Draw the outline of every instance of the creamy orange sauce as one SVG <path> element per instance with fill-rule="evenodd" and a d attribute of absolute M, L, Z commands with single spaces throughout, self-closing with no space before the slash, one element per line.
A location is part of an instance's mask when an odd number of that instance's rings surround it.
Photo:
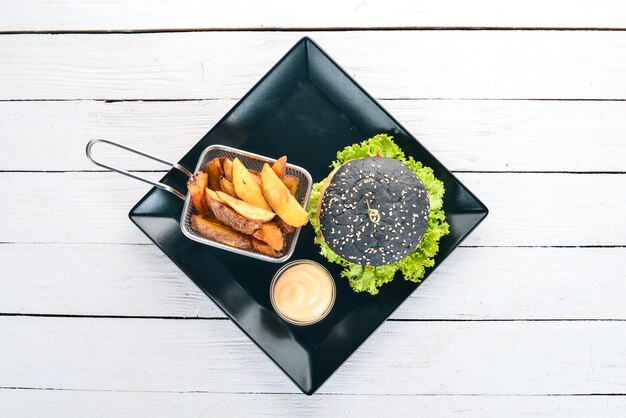
<path fill-rule="evenodd" d="M 334 284 L 330 276 L 325 269 L 315 264 L 305 262 L 294 265 L 285 269 L 276 281 L 273 288 L 273 296 L 275 307 L 284 317 L 297 322 L 313 322 L 323 317 L 328 311 L 334 300 Z"/>

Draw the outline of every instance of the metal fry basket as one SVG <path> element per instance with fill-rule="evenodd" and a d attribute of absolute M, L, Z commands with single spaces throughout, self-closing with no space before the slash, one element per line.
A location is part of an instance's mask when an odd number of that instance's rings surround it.
<path fill-rule="evenodd" d="M 300 231 L 299 227 L 292 233 L 286 235 L 284 253 L 279 257 L 273 257 L 251 250 L 238 249 L 204 237 L 191 227 L 191 217 L 196 214 L 189 195 L 185 192 L 181 192 L 168 185 L 147 179 L 130 172 L 102 163 L 94 159 L 92 155 L 92 147 L 97 143 L 105 143 L 162 163 L 180 171 L 189 177 L 193 174 L 180 164 L 167 161 L 115 142 L 104 139 L 93 139 L 87 144 L 86 151 L 87 156 L 93 163 L 97 165 L 152 185 L 156 187 L 174 194 L 184 200 L 180 221 L 180 227 L 183 234 L 190 239 L 211 246 L 250 257 L 276 263 L 281 263 L 289 259 L 293 253 Z M 233 159 L 238 157 L 245 167 L 253 171 L 260 172 L 264 163 L 272 164 L 275 159 L 244 151 L 223 145 L 215 144 L 206 148 L 201 154 L 193 173 L 201 171 L 206 163 L 216 158 L 227 157 Z M 286 174 L 296 177 L 299 181 L 295 197 L 298 202 L 306 209 L 312 185 L 312 179 L 308 171 L 301 167 L 287 163 L 286 168 Z"/>

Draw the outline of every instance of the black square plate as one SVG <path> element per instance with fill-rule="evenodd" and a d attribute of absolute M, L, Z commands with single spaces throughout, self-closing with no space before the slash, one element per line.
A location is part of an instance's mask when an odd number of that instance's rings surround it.
<path fill-rule="evenodd" d="M 338 150 L 379 133 L 389 133 L 406 153 L 434 169 L 435 175 L 445 183 L 444 209 L 452 232 L 442 239 L 436 261 L 437 267 L 487 215 L 488 209 L 452 174 L 309 38 L 302 38 L 179 162 L 187 168 L 194 168 L 200 154 L 207 146 L 217 143 L 272 157 L 288 155 L 289 161 L 307 169 L 317 182 L 326 176 Z M 378 296 L 353 292 L 345 279 L 340 278 L 340 268 L 322 258 L 313 242 L 314 234 L 310 225 L 303 227 L 292 259 L 312 259 L 325 265 L 334 276 L 337 286 L 336 304 L 330 314 L 318 324 L 300 327 L 286 323 L 273 311 L 269 297 L 269 284 L 279 265 L 250 258 L 200 244 L 186 238 L 181 231 L 179 223 L 183 202 L 172 194 L 153 188 L 129 213 L 131 220 L 207 294 L 294 382 L 305 394 L 312 394 L 386 319 L 419 285 L 398 278 L 382 287 Z M 161 181 L 185 191 L 186 177 L 173 169 Z"/>

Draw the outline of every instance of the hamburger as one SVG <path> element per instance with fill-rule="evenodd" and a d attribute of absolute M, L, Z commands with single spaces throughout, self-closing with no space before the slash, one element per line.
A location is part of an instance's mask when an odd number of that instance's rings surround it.
<path fill-rule="evenodd" d="M 325 180 L 320 193 L 317 210 L 320 234 L 334 253 L 353 263 L 370 266 L 380 266 L 398 262 L 416 248 L 420 242 L 427 227 L 430 206 L 427 192 L 420 178 L 401 162 L 395 159 L 375 156 L 351 160 L 335 170 Z"/>
<path fill-rule="evenodd" d="M 320 246 L 322 255 L 332 262 L 343 266 L 342 276 L 348 278 L 351 286 L 357 292 L 366 291 L 375 295 L 382 285 L 392 280 L 399 270 L 406 280 L 418 281 L 424 276 L 426 268 L 434 265 L 433 257 L 437 253 L 439 239 L 450 231 L 442 207 L 444 190 L 442 182 L 435 178 L 432 170 L 404 154 L 390 136 L 381 134 L 355 145 L 349 146 L 337 153 L 337 160 L 332 163 L 333 169 L 325 179 L 313 186 L 308 208 L 311 223 L 315 230 L 315 242 Z"/>

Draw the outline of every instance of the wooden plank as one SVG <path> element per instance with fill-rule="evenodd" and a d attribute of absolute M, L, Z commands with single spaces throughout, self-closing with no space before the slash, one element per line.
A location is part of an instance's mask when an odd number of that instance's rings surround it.
<path fill-rule="evenodd" d="M 151 242 L 128 219 L 128 212 L 137 201 L 150 189 L 148 185 L 113 173 L 1 173 L 0 178 L 0 188 L 8 188 L 12 189 L 0 195 L 0 211 L 3 215 L 3 224 L 0 230 L 0 242 L 42 242 L 87 243 L 91 242 L 146 243 Z M 164 174 L 160 173 L 144 173 L 146 177 L 157 180 Z"/>
<path fill-rule="evenodd" d="M 392 315 L 392 319 L 451 319 L 455 320 L 522 319 L 626 319 L 626 307 L 623 302 L 626 286 L 626 248 L 466 248 L 460 248 Z M 226 317 L 188 278 L 155 247 L 127 245 L 85 245 L 5 244 L 0 249 L 0 275 L 3 279 L 0 295 L 0 313 L 71 315 L 189 317 Z M 41 274 L 41 265 L 46 266 L 46 274 Z"/>
<path fill-rule="evenodd" d="M 626 248 L 459 248 L 433 274 L 392 316 L 397 319 L 626 319 L 626 311 L 623 300 L 626 277 Z"/>
<path fill-rule="evenodd" d="M 615 140 L 626 136 L 626 102 L 549 101 L 383 100 L 382 105 L 393 115 L 451 170 L 474 171 L 626 171 L 626 141 Z M 227 100 L 168 102 L 121 102 L 107 103 L 95 101 L 0 102 L 0 170 L 99 170 L 84 157 L 83 149 L 88 139 L 95 137 L 111 138 L 173 161 L 180 159 L 236 102 Z M 126 153 L 104 148 L 94 150 L 99 158 L 135 169 L 163 169 L 163 165 Z"/>
<path fill-rule="evenodd" d="M 590 322 L 516 322 L 387 322 L 320 389 L 321 393 L 344 394 L 474 394 L 505 395 L 588 394 L 625 393 L 626 378 L 620 365 L 626 360 L 626 323 L 610 321 Z M 297 392 L 296 387 L 229 321 L 65 318 L 2 317 L 0 321 L 0 333 L 8 341 L 0 346 L 0 387 L 39 387 L 75 390 L 253 392 Z"/>
<path fill-rule="evenodd" d="M 4 170 L 102 170 L 85 157 L 84 148 L 91 138 L 108 138 L 171 161 L 177 161 L 235 104 L 236 100 L 218 100 L 171 102 L 117 102 L 109 103 L 93 101 L 19 102 L 0 102 L 0 135 L 3 139 L 0 143 L 0 167 Z M 125 168 L 156 170 L 168 169 L 164 165 L 112 147 L 96 146 L 93 154 L 99 159 Z"/>
<path fill-rule="evenodd" d="M 313 37 L 375 97 L 382 98 L 626 99 L 626 33 L 617 31 L 356 31 L 314 33 Z M 0 99 L 126 99 L 239 98 L 301 37 L 311 33 L 299 32 L 196 32 L 190 33 L 29 35 L 1 36 L 0 42 L 3 58 L 0 62 Z"/>
<path fill-rule="evenodd" d="M 626 241 L 626 228 L 620 227 L 626 224 L 626 175 L 534 174 L 497 174 L 489 175 L 473 173 L 459 175 L 461 180 L 490 208 L 490 215 L 487 221 L 463 243 L 467 245 L 543 245 L 547 246 L 612 245 L 623 245 Z"/>
<path fill-rule="evenodd" d="M 7 244 L 0 246 L 0 275 L 3 279 L 3 289 L 0 293 L 0 313 L 29 313 L 83 315 L 200 317 L 225 317 L 221 310 L 201 291 L 157 248 L 151 245 L 90 245 Z M 41 265 L 49 266 L 45 275 L 41 274 Z"/>
<path fill-rule="evenodd" d="M 225 0 L 208 3 L 197 0 L 175 1 L 171 0 L 161 1 L 156 5 L 148 0 L 128 2 L 117 0 L 89 3 L 72 0 L 52 2 L 41 0 L 25 2 L 17 0 L 9 0 L 4 3 L 4 9 L 12 13 L 0 13 L 0 31 L 64 31 L 87 30 L 138 30 L 224 28 L 229 29 L 252 28 L 258 29 L 277 28 L 332 28 L 443 27 L 580 27 L 623 28 L 626 20 L 626 14 L 620 2 L 608 0 L 598 1 L 585 0 L 544 2 L 537 0 L 513 2 L 505 7 L 495 0 L 477 0 L 470 3 L 459 0 L 450 0 L 438 2 L 416 1 L 398 1 L 391 3 L 379 0 L 366 2 L 355 0 L 336 2 L 324 0 L 309 4 L 299 4 L 277 0 L 266 1 L 261 3 L 250 0 L 233 3 Z"/>
<path fill-rule="evenodd" d="M 618 227 L 626 224 L 626 175 L 604 174 L 584 175 L 580 174 L 460 173 L 459 177 L 490 209 L 490 217 L 465 241 L 464 245 L 497 246 L 545 246 L 626 245 L 626 229 Z M 59 173 L 9 173 L 0 174 L 0 188 L 3 192 L 0 203 L 4 223 L 0 233 L 0 242 L 113 243 L 146 243 L 150 242 L 127 219 L 128 210 L 150 189 L 143 184 L 114 173 L 87 172 Z M 157 180 L 161 173 L 144 173 Z"/>
<path fill-rule="evenodd" d="M 381 416 L 413 416 L 416 412 L 432 418 L 458 416 L 533 418 L 540 416 L 549 416 L 555 418 L 587 418 L 600 413 L 604 416 L 623 416 L 626 412 L 626 397 L 620 396 L 473 396 L 453 395 L 447 396 L 425 395 L 410 396 L 402 395 L 332 395 L 328 394 L 309 397 L 297 394 L 168 393 L 73 391 L 8 389 L 0 390 L 0 413 L 5 416 L 64 418 L 71 416 L 90 417 L 113 416 L 149 416 L 153 418 L 179 416 L 191 416 L 203 418 L 218 417 L 272 417 L 281 416 L 318 417 L 342 415 L 377 418 Z"/>

